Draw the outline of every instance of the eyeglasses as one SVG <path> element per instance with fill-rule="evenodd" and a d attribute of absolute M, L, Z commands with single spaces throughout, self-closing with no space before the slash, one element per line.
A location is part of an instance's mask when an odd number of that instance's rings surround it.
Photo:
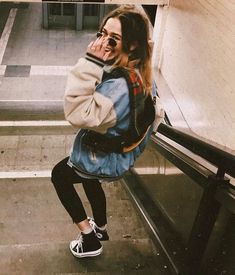
<path fill-rule="evenodd" d="M 114 38 L 110 37 L 108 39 L 108 45 L 114 48 L 115 47 L 117 46 L 117 42 Z M 96 37 L 97 35 L 97 38 L 105 35 L 103 34 L 105 33 L 100 32 L 97 32 Z"/>

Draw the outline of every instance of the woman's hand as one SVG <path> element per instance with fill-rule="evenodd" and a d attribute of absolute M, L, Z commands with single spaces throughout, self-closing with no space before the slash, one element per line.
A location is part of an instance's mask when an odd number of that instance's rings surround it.
<path fill-rule="evenodd" d="M 108 43 L 107 39 L 105 39 L 101 36 L 102 37 L 98 37 L 95 41 L 93 41 L 88 45 L 87 49 L 87 53 L 88 53 L 104 61 L 104 62 L 110 59 L 110 55 L 112 52 L 112 50 L 108 44 Z"/>

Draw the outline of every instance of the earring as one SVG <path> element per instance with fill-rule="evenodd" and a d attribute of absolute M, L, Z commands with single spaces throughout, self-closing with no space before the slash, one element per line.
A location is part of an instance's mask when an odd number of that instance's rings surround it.
<path fill-rule="evenodd" d="M 137 58 L 136 57 L 135 51 L 131 51 L 128 55 L 128 59 L 131 61 Z"/>

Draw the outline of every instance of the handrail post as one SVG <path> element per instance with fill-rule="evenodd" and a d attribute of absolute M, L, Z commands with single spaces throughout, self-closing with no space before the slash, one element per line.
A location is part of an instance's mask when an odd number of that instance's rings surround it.
<path fill-rule="evenodd" d="M 216 175 L 209 175 L 208 180 L 208 184 L 204 190 L 200 203 L 198 210 L 191 232 L 186 250 L 187 250 L 187 271 L 186 275 L 198 275 L 199 273 L 204 253 L 207 247 L 208 242 L 218 215 L 221 205 L 218 201 L 215 200 L 215 193 L 218 187 L 225 184 L 229 184 L 229 180 L 224 178 L 224 173 L 219 168 Z"/>

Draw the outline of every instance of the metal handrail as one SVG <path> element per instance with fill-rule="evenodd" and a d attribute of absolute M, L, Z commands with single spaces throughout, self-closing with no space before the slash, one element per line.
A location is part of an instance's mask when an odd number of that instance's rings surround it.
<path fill-rule="evenodd" d="M 216 176 L 223 177 L 225 173 L 235 178 L 235 155 L 228 152 L 206 142 L 182 131 L 174 128 L 168 125 L 161 123 L 158 128 L 158 132 L 170 139 L 186 148 L 192 152 L 203 158 L 207 161 L 219 168 Z"/>
<path fill-rule="evenodd" d="M 197 184 L 202 187 L 202 193 L 190 234 L 186 247 L 177 236 L 177 232 L 167 223 L 168 217 L 161 207 L 147 195 L 145 197 L 144 185 L 141 184 L 141 178 L 130 169 L 130 174 L 124 177 L 126 190 L 131 194 L 141 213 L 148 224 L 154 240 L 159 244 L 163 254 L 164 254 L 169 262 L 173 274 L 179 274 L 198 275 L 203 268 L 202 263 L 209 241 L 222 206 L 232 213 L 234 213 L 235 201 L 231 194 L 231 187 L 230 180 L 227 175 L 235 177 L 235 156 L 229 152 L 221 149 L 202 140 L 201 139 L 177 129 L 167 124 L 161 123 L 156 131 L 162 135 L 152 135 L 152 140 L 159 153 L 188 176 Z M 196 161 L 192 158 L 191 154 L 171 143 L 174 142 L 203 159 L 203 163 Z M 217 173 L 206 168 L 204 161 L 211 163 L 217 169 Z M 172 256 L 172 252 L 177 250 L 177 255 Z"/>

